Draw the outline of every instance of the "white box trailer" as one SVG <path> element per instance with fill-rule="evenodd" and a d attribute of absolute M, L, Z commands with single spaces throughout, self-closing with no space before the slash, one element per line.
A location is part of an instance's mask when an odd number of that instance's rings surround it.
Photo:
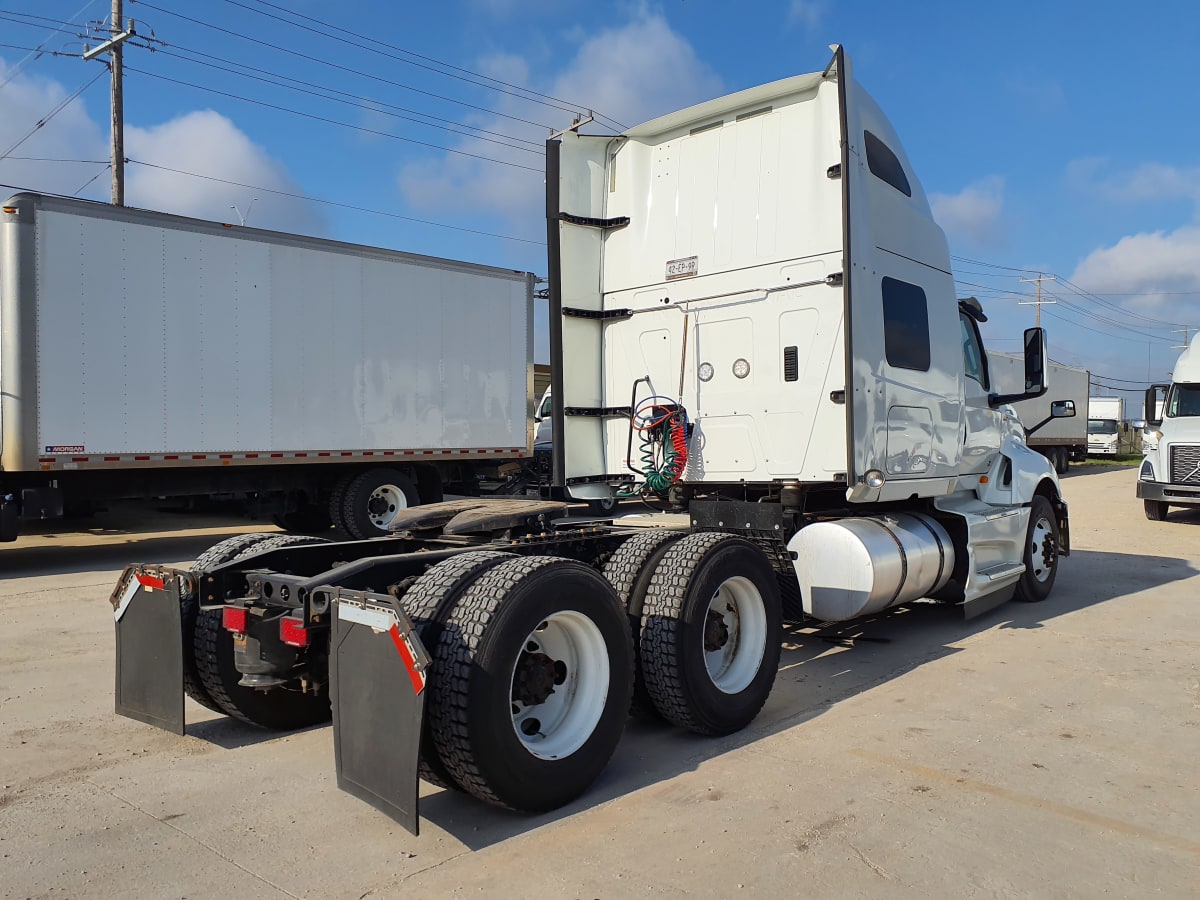
<path fill-rule="evenodd" d="M 250 497 L 289 528 L 318 529 L 333 521 L 356 538 L 381 533 L 396 510 L 418 502 L 441 500 L 443 483 L 464 482 L 467 490 L 482 472 L 500 478 L 496 461 L 525 461 L 531 446 L 533 274 L 38 194 L 22 193 L 8 199 L 0 216 L 0 501 L 4 499 L 7 539 L 15 538 L 15 515 L 38 518 L 125 497 L 230 494 Z"/>
<path fill-rule="evenodd" d="M 1089 370 L 1046 361 L 1049 389 L 1046 394 L 1012 404 L 1025 428 L 1032 429 L 1041 424 L 1037 431 L 1027 436 L 1027 444 L 1052 461 L 1060 474 L 1066 472 L 1070 461 L 1081 462 L 1086 460 L 1088 449 L 1087 419 L 1081 414 L 1087 409 L 1090 386 Z M 1024 357 L 988 350 L 988 362 L 994 390 L 999 393 L 1016 393 L 1024 388 Z M 1078 415 L 1071 417 L 1051 418 L 1051 402 L 1068 399 L 1074 403 Z"/>

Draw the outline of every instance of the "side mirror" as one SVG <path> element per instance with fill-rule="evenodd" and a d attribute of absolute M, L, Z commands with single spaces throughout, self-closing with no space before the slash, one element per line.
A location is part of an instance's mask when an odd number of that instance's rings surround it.
<path fill-rule="evenodd" d="M 1144 419 L 1135 419 L 1130 422 L 1130 428 L 1137 430 L 1141 430 L 1145 428 L 1147 424 Z"/>
<path fill-rule="evenodd" d="M 1060 400 L 1051 402 L 1050 413 L 1052 418 L 1057 418 L 1074 417 L 1076 414 L 1075 404 L 1073 400 Z"/>
<path fill-rule="evenodd" d="M 1146 418 L 1146 425 L 1152 427 L 1162 426 L 1162 417 L 1159 410 L 1160 396 L 1164 397 L 1169 385 L 1153 385 L 1145 391 L 1145 405 L 1144 410 Z"/>
<path fill-rule="evenodd" d="M 1048 381 L 1045 363 L 1046 357 L 1045 331 L 1039 327 L 1024 330 L 1025 393 L 1038 397 L 1048 389 Z"/>

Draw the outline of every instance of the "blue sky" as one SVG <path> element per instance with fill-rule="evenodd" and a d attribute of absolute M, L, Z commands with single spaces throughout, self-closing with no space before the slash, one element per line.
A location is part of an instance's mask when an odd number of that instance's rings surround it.
<path fill-rule="evenodd" d="M 1022 3 L 674 0 L 602 3 L 579 0 L 447 0 L 437 4 L 346 0 L 334 5 L 307 0 L 125 0 L 142 38 L 125 52 L 128 203 L 205 217 L 269 227 L 545 273 L 540 147 L 550 129 L 568 126 L 574 109 L 592 109 L 626 126 L 716 95 L 825 66 L 832 41 L 844 43 L 861 81 L 892 118 L 950 242 L 962 294 L 978 294 L 992 318 L 984 335 L 994 349 L 1017 350 L 1020 329 L 1034 322 L 1031 279 L 1039 271 L 1059 278 L 1044 285 L 1043 321 L 1055 360 L 1086 366 L 1140 408 L 1141 382 L 1166 378 L 1182 337 L 1171 329 L 1200 326 L 1200 62 L 1200 6 L 1173 1 L 1142 8 L 1111 2 Z M 101 77 L 0 162 L 0 183 L 106 199 L 108 97 L 102 64 L 79 60 L 81 28 L 56 26 L 106 18 L 110 0 L 0 0 L 0 53 L 1 154 L 97 72 Z M 335 201 L 344 207 L 300 200 L 285 194 Z M 566 101 L 531 102 L 529 91 Z M 71 54 L 30 56 L 28 47 Z"/>

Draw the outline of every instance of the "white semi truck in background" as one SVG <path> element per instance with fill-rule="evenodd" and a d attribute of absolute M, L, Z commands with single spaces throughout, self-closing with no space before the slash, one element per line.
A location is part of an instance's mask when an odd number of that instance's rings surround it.
<path fill-rule="evenodd" d="M 1069 462 L 1085 462 L 1088 452 L 1087 421 L 1081 416 L 1051 418 L 1051 398 L 1072 401 L 1077 411 L 1086 408 L 1090 389 L 1090 374 L 1087 370 L 1046 361 L 1050 394 L 1011 404 L 1026 429 L 1038 428 L 1027 437 L 1027 444 L 1050 459 L 1059 474 L 1067 473 Z M 988 365 L 997 390 L 1004 393 L 1020 392 L 1024 383 L 1024 362 L 1022 357 L 988 350 Z"/>
<path fill-rule="evenodd" d="M 319 531 L 333 524 L 356 539 L 383 534 L 395 514 L 415 503 L 439 501 L 446 483 L 470 493 L 481 479 L 500 487 L 529 460 L 532 440 L 533 274 L 31 193 L 7 199 L 0 213 L 0 540 L 15 540 L 21 519 L 49 518 L 127 498 L 234 496 L 289 530 Z"/>
<path fill-rule="evenodd" d="M 514 810 L 546 811 L 576 799 L 607 765 L 632 706 L 699 735 L 729 735 L 754 720 L 775 683 L 785 620 L 844 621 L 930 597 L 976 615 L 1008 600 L 1044 601 L 1069 548 L 1067 508 L 1054 470 L 1006 406 L 1046 392 L 1044 332 L 1027 330 L 1021 390 L 1004 395 L 991 382 L 979 330 L 982 307 L 956 298 L 947 245 L 895 132 L 838 49 L 826 68 L 677 111 L 615 136 L 567 132 L 546 143 L 553 439 L 552 484 L 543 500 L 467 500 L 417 507 L 396 518 L 390 536 L 352 543 L 251 535 L 217 544 L 188 570 L 129 565 L 114 590 L 118 713 L 183 733 L 185 694 L 213 709 L 263 726 L 288 729 L 332 717 L 338 785 L 417 830 L 418 777 Z M 674 515 L 605 520 L 565 518 L 566 501 L 634 497 Z M 1055 417 L 1074 412 L 1065 402 L 1050 407 Z"/>
<path fill-rule="evenodd" d="M 1088 418 L 1087 422 L 1088 442 L 1088 455 L 1115 456 L 1119 454 L 1120 437 L 1124 427 L 1124 403 L 1122 397 L 1090 397 L 1088 401 Z"/>
<path fill-rule="evenodd" d="M 1145 413 L 1153 447 L 1148 440 L 1135 495 L 1143 500 L 1146 518 L 1155 521 L 1165 520 L 1171 506 L 1200 508 L 1200 334 L 1181 355 L 1173 369 L 1171 385 L 1153 385 L 1146 393 Z"/>

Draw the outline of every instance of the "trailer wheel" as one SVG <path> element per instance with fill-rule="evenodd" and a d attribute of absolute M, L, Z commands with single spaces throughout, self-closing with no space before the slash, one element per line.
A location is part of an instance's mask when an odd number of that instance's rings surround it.
<path fill-rule="evenodd" d="M 615 589 L 627 614 L 632 636 L 635 654 L 634 689 L 630 712 L 641 717 L 657 717 L 658 713 L 646 688 L 640 655 L 641 615 L 645 596 L 655 569 L 672 544 L 682 537 L 682 533 L 663 530 L 653 530 L 630 538 L 622 543 L 604 566 L 603 573 Z"/>
<path fill-rule="evenodd" d="M 710 735 L 725 735 L 744 728 L 760 711 L 773 687 L 782 645 L 782 611 L 777 577 L 761 550 L 743 538 L 717 533 L 690 534 L 671 546 L 655 570 L 645 597 L 640 645 L 642 670 L 650 697 L 663 718 L 693 732 Z"/>
<path fill-rule="evenodd" d="M 214 712 L 224 713 L 203 685 L 196 666 L 195 645 L 196 622 L 199 611 L 199 598 L 194 594 L 186 593 L 181 589 L 180 597 L 183 651 L 183 680 L 185 693 L 194 700 Z M 191 564 L 189 571 L 199 573 L 233 559 L 248 548 L 272 537 L 270 532 L 238 535 L 222 540 L 208 549 Z"/>
<path fill-rule="evenodd" d="M 448 617 L 436 650 L 429 684 L 433 691 L 428 706 L 434 743 L 448 771 L 462 788 L 483 801 L 521 811 L 540 812 L 556 809 L 580 796 L 606 766 L 622 734 L 632 692 L 633 652 L 625 615 L 611 585 L 596 570 L 576 561 L 546 557 L 521 557 L 492 568 L 468 587 Z"/>
<path fill-rule="evenodd" d="M 1148 499 L 1144 499 L 1144 510 L 1147 519 L 1153 521 L 1165 521 L 1169 510 L 1169 504 L 1163 501 Z"/>
<path fill-rule="evenodd" d="M 333 485 L 329 499 L 329 514 L 333 528 L 343 535 L 350 536 L 344 523 L 343 510 L 345 493 L 351 481 L 355 478 L 357 473 L 351 472 L 342 475 Z"/>
<path fill-rule="evenodd" d="M 501 563 L 515 558 L 513 554 L 491 551 L 474 551 L 452 557 L 434 566 L 417 579 L 403 595 L 403 603 L 418 632 L 419 637 L 426 648 L 437 648 L 446 618 L 466 588 L 481 574 Z M 419 774 L 422 779 L 440 787 L 461 789 L 447 769 L 436 750 L 430 731 L 430 721 L 427 716 L 421 740 L 421 754 Z"/>
<path fill-rule="evenodd" d="M 1064 474 L 1068 472 L 1069 466 L 1069 454 L 1066 447 L 1056 448 L 1055 469 L 1057 474 Z"/>
<path fill-rule="evenodd" d="M 235 667 L 233 637 L 222 626 L 221 610 L 199 610 L 196 621 L 194 651 L 197 672 L 202 685 L 222 712 L 249 724 L 276 730 L 289 730 L 308 726 L 328 720 L 331 714 L 328 694 L 307 693 L 280 688 L 264 691 L 239 685 L 241 675 Z M 329 543 L 326 539 L 306 536 L 265 534 L 257 537 L 263 538 L 244 545 L 222 562 L 229 562 L 251 554 L 294 545 Z"/>
<path fill-rule="evenodd" d="M 342 526 L 354 539 L 364 539 L 389 534 L 388 525 L 405 509 L 417 505 L 418 497 L 416 490 L 409 478 L 396 469 L 380 467 L 361 472 L 350 481 L 345 490 L 342 506 Z"/>
<path fill-rule="evenodd" d="M 1030 510 L 1030 517 L 1023 557 L 1026 569 L 1017 584 L 1015 599 L 1024 602 L 1040 602 L 1048 597 L 1054 585 L 1059 561 L 1060 536 L 1056 515 L 1049 501 L 1041 495 L 1034 495 Z"/>

